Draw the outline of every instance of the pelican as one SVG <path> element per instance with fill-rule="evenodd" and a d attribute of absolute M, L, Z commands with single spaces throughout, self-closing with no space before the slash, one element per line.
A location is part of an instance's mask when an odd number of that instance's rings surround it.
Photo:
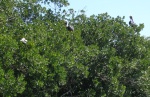
<path fill-rule="evenodd" d="M 131 15 L 130 18 L 129 25 L 133 27 L 134 24 L 135 26 L 134 20 L 133 22 L 133 17 Z"/>
<path fill-rule="evenodd" d="M 69 25 L 68 21 L 65 21 L 66 29 L 69 31 L 74 31 L 74 27 L 70 25 Z"/>

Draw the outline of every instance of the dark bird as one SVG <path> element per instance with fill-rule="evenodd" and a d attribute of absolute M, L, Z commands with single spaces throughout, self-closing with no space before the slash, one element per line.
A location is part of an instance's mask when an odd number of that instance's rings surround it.
<path fill-rule="evenodd" d="M 69 31 L 74 31 L 74 27 L 70 25 L 69 25 L 68 21 L 65 21 L 66 29 Z"/>
<path fill-rule="evenodd" d="M 131 15 L 130 18 L 129 25 L 133 27 L 135 24 L 133 20 L 133 17 Z"/>

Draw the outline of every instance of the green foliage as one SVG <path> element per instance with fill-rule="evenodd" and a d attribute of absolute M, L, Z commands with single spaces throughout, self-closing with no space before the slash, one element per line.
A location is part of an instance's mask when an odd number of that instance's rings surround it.
<path fill-rule="evenodd" d="M 128 26 L 124 21 L 124 17 L 119 17 L 114 18 L 105 13 L 88 17 L 85 16 L 83 9 L 79 15 L 75 16 L 75 12 L 73 9 L 69 9 L 69 14 L 65 11 L 61 14 L 53 13 L 54 9 L 48 9 L 48 10 L 40 5 L 41 1 L 46 4 L 53 3 L 60 9 L 69 4 L 67 0 L 13 0 L 1 0 L 0 7 L 0 81 L 0 96 L 5 97 L 15 97 L 13 96 L 22 97 L 59 97 L 70 96 L 93 97 L 150 97 L 150 78 L 149 74 L 150 72 L 149 68 L 150 60 L 149 62 L 150 54 L 150 42 L 149 38 L 140 37 L 140 32 L 144 27 L 143 23 L 132 27 Z M 75 31 L 70 32 L 66 30 L 63 19 L 67 18 L 72 17 L 67 20 L 72 22 L 75 29 Z M 28 41 L 24 43 L 20 40 L 24 38 Z"/>

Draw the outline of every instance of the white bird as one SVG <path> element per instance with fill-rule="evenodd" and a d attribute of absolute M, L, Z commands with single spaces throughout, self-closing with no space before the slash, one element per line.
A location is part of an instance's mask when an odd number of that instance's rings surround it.
<path fill-rule="evenodd" d="M 23 37 L 20 41 L 26 44 L 27 42 L 28 41 L 24 38 Z"/>

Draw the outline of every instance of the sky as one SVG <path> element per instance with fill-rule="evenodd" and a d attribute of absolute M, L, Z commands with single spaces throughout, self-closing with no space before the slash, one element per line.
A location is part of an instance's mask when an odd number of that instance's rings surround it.
<path fill-rule="evenodd" d="M 144 29 L 140 32 L 141 36 L 149 37 L 150 35 L 150 11 L 147 10 L 150 10 L 150 0 L 68 0 L 70 4 L 71 5 L 66 8 L 68 9 L 72 8 L 76 11 L 85 10 L 85 14 L 88 16 L 95 14 L 93 15 L 95 15 L 108 12 L 107 13 L 112 17 L 116 17 L 118 16 L 122 17 L 125 16 L 125 22 L 129 23 L 129 16 L 131 15 L 133 18 L 134 22 L 138 25 L 141 23 L 144 23 Z"/>

